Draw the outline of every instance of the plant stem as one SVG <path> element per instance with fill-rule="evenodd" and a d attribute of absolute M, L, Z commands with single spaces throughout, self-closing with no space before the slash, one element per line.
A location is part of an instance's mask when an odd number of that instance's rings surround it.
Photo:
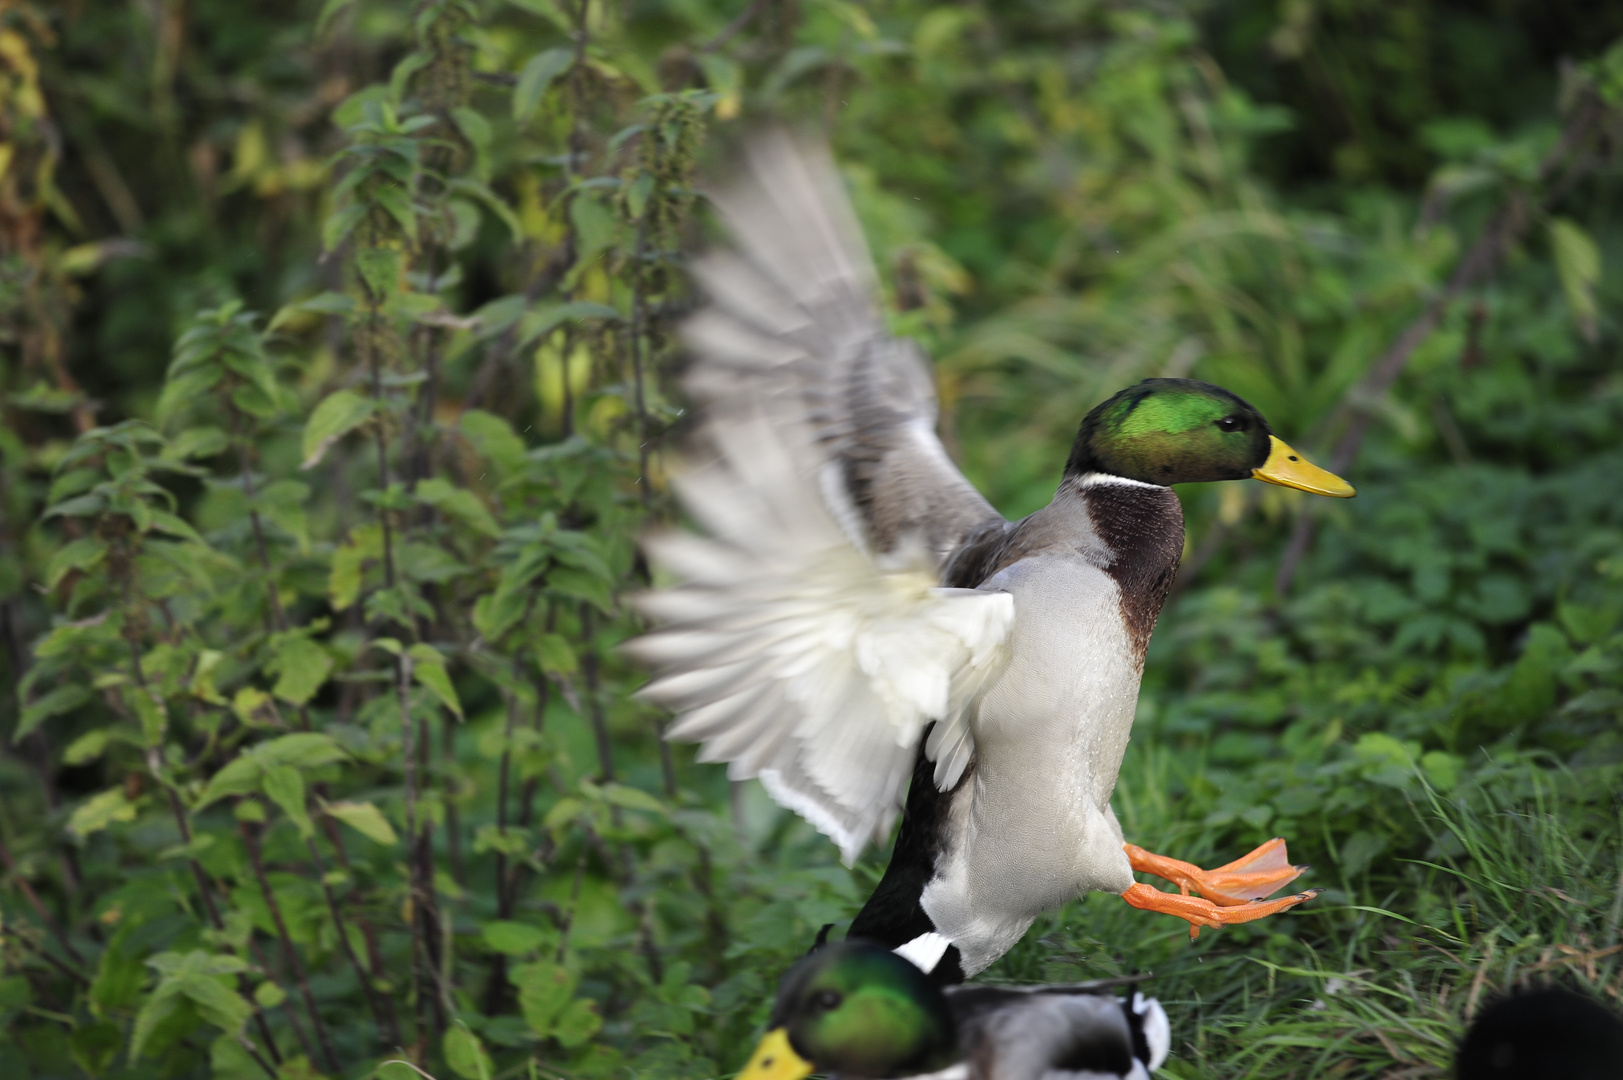
<path fill-rule="evenodd" d="M 256 832 L 247 821 L 239 820 L 239 830 L 244 840 L 250 863 L 276 929 L 284 960 L 298 985 L 313 1027 L 330 1071 L 336 1073 L 340 1070 L 339 1062 L 308 981 L 307 975 L 289 934 L 278 901 L 265 873 Z"/>
<path fill-rule="evenodd" d="M 353 948 L 339 903 L 326 877 L 326 869 L 314 837 L 306 836 L 306 842 L 312 864 L 322 888 L 342 951 L 355 972 L 374 1015 L 380 1045 L 387 1049 L 398 1044 L 399 1036 L 392 1010 L 387 1007 L 386 999 L 379 993 L 368 972 Z"/>

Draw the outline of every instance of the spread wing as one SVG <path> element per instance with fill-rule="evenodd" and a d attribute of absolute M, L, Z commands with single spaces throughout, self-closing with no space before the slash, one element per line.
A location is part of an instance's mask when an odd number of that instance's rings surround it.
<path fill-rule="evenodd" d="M 889 336 L 879 319 L 872 262 L 826 150 L 798 143 L 782 132 L 770 132 L 749 144 L 743 179 L 714 198 L 739 249 L 709 254 L 693 269 L 711 303 L 685 326 L 684 335 L 697 357 L 685 385 L 713 422 L 723 423 L 738 409 L 758 409 L 775 421 L 807 424 L 813 433 L 822 495 L 856 546 L 879 558 L 918 542 L 942 561 L 977 527 L 1003 520 L 950 461 L 935 432 L 938 407 L 930 365 L 913 342 Z"/>
<path fill-rule="evenodd" d="M 662 672 L 642 694 L 680 714 L 668 736 L 702 743 L 701 760 L 726 761 L 734 779 L 759 777 L 772 796 L 836 841 L 848 863 L 872 839 L 884 838 L 901 804 L 923 730 L 936 721 L 928 748 L 943 788 L 956 784 L 973 750 L 968 721 L 980 688 L 1000 664 L 1014 604 L 1009 594 L 940 588 L 940 567 L 973 529 L 1002 520 L 951 463 L 934 432 L 936 405 L 929 369 L 915 347 L 886 334 L 876 315 L 873 270 L 827 157 L 776 134 L 751 145 L 747 179 L 717 200 L 742 252 L 708 256 L 697 271 L 712 301 L 684 330 L 696 356 L 686 384 L 700 406 L 694 465 L 674 481 L 683 503 L 707 535 L 664 533 L 645 542 L 651 561 L 682 583 L 640 598 L 639 607 L 663 627 L 627 647 Z"/>

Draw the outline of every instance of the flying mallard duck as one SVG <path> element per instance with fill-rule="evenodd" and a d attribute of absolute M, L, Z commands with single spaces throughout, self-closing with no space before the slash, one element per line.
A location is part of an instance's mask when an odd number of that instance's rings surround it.
<path fill-rule="evenodd" d="M 1084 418 L 1053 502 L 1020 522 L 1005 521 L 954 467 L 935 434 L 937 408 L 929 366 L 917 346 L 884 331 L 872 266 L 827 154 L 776 133 L 749 145 L 747 178 L 715 200 L 742 251 L 707 255 L 694 268 L 712 303 L 684 327 L 696 357 L 685 381 L 703 417 L 690 467 L 674 480 L 685 507 L 710 536 L 673 532 L 648 538 L 651 561 L 682 584 L 647 594 L 638 603 L 662 628 L 631 644 L 631 653 L 663 670 L 641 693 L 680 714 L 668 736 L 702 743 L 700 760 L 728 762 L 732 779 L 758 778 L 772 796 L 834 840 L 849 864 L 869 841 L 884 840 L 906 795 L 906 812 L 889 869 L 850 931 L 897 949 L 942 981 L 958 981 L 988 966 L 1018 941 L 1037 915 L 1094 889 L 1208 928 L 1254 920 L 1311 898 L 1312 892 L 1259 902 L 1297 877 L 1281 839 L 1210 872 L 1127 844 L 1109 804 L 1134 714 L 1147 643 L 1183 552 L 1182 508 L 1168 484 L 1249 478 L 1344 498 L 1354 489 L 1291 450 L 1248 403 L 1219 387 L 1184 379 L 1149 379 L 1104 401 Z M 1135 869 L 1178 884 L 1176 895 L 1134 882 Z"/>
<path fill-rule="evenodd" d="M 798 1080 L 813 1072 L 866 1080 L 912 1077 L 953 1080 L 1143 1080 L 1166 1059 L 1170 1042 L 1169 1022 L 1159 1003 L 1134 991 L 1130 999 L 1118 999 L 1111 993 L 1123 980 L 1034 987 L 951 986 L 943 992 L 912 964 L 877 945 L 849 939 L 815 951 L 797 964 L 781 981 L 768 1030 L 737 1080 Z"/>

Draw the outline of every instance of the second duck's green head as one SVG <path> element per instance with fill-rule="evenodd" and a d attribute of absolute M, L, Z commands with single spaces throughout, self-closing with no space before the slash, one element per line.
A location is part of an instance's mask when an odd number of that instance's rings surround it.
<path fill-rule="evenodd" d="M 916 966 L 884 948 L 861 941 L 845 941 L 826 946 L 803 959 L 782 979 L 768 1030 L 737 1080 L 797 1080 L 815 1071 L 874 1078 L 915 1076 L 945 1068 L 960 1057 L 953 1020 L 943 995 Z"/>
<path fill-rule="evenodd" d="M 1159 485 L 1254 478 L 1327 496 L 1351 497 L 1355 490 L 1342 479 L 1313 465 L 1273 434 L 1266 420 L 1252 405 L 1225 389 L 1195 379 L 1148 379 L 1120 392 L 1093 409 L 1083 421 L 1066 467 L 1066 477 L 1099 473 Z"/>

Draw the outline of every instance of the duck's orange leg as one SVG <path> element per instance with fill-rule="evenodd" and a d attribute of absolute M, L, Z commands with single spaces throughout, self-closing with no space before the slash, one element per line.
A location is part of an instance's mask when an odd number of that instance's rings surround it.
<path fill-rule="evenodd" d="M 1155 854 L 1130 843 L 1123 846 L 1133 869 L 1168 879 L 1180 888 L 1177 896 L 1137 883 L 1122 895 L 1132 906 L 1173 914 L 1190 921 L 1190 939 L 1197 937 L 1200 926 L 1216 927 L 1252 921 L 1289 908 L 1319 894 L 1317 889 L 1272 901 L 1262 899 L 1295 880 L 1308 867 L 1289 864 L 1284 840 L 1276 837 L 1241 858 L 1213 870 L 1205 870 L 1186 862 Z M 1190 897 L 1190 891 L 1198 893 L 1203 900 Z"/>

